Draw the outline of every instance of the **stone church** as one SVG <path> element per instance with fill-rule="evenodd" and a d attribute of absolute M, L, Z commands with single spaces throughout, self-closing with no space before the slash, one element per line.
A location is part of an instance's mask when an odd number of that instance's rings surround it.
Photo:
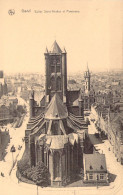
<path fill-rule="evenodd" d="M 46 49 L 44 54 L 45 58 L 45 95 L 41 100 L 38 106 L 35 100 L 35 95 L 33 91 L 30 96 L 30 118 L 25 131 L 25 152 L 29 159 L 30 165 L 35 166 L 38 162 L 42 161 L 47 167 L 49 171 L 51 179 L 51 186 L 61 186 L 65 185 L 70 182 L 73 176 L 77 174 L 78 170 L 83 166 L 83 159 L 84 145 L 87 132 L 88 128 L 84 120 L 84 98 L 85 96 L 82 90 L 76 91 L 67 91 L 67 54 L 64 48 L 63 52 L 55 40 L 51 50 Z M 90 74 L 88 69 L 85 76 L 86 80 L 86 92 L 88 98 L 89 96 L 89 90 Z"/>

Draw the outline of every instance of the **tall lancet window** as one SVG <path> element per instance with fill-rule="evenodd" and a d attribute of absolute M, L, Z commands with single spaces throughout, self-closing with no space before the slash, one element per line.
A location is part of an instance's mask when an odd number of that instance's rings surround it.
<path fill-rule="evenodd" d="M 60 177 L 60 156 L 59 152 L 55 152 L 54 155 L 54 178 L 56 178 Z"/>
<path fill-rule="evenodd" d="M 53 76 L 51 79 L 51 90 L 54 91 L 55 91 L 55 78 Z"/>
<path fill-rule="evenodd" d="M 56 85 L 57 87 L 57 91 L 60 91 L 61 89 L 61 78 L 59 77 L 58 76 Z"/>

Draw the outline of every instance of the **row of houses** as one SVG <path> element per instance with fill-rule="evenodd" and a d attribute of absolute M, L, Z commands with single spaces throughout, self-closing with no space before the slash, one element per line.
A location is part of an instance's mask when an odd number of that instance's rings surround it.
<path fill-rule="evenodd" d="M 13 119 L 13 113 L 14 111 L 17 107 L 18 103 L 18 99 L 16 97 L 12 96 L 11 97 L 7 96 L 2 96 L 0 100 L 0 123 L 2 124 L 4 122 L 12 121 Z"/>
<path fill-rule="evenodd" d="M 122 164 L 123 164 L 123 113 L 121 108 L 114 106 L 111 110 L 111 107 L 105 106 L 100 104 L 94 103 L 91 107 L 91 117 L 94 121 L 96 127 L 100 135 L 102 134 L 102 133 L 106 135 L 111 145 L 112 150 L 114 153 L 118 161 Z"/>
<path fill-rule="evenodd" d="M 7 129 L 2 129 L 1 127 L 0 132 L 0 161 L 3 160 L 6 154 L 6 151 L 5 150 L 9 142 L 10 142 L 10 138 L 9 131 L 5 130 Z"/>
<path fill-rule="evenodd" d="M 3 71 L 0 71 L 0 98 L 4 95 L 6 95 L 8 91 L 7 88 L 7 84 L 4 78 L 4 76 Z"/>

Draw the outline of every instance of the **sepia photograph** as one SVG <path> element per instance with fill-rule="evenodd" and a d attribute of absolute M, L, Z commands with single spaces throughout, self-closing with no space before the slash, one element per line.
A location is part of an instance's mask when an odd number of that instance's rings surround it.
<path fill-rule="evenodd" d="M 14 0 L 0 0 L 0 106 L 0 195 L 123 195 L 123 0 Z"/>

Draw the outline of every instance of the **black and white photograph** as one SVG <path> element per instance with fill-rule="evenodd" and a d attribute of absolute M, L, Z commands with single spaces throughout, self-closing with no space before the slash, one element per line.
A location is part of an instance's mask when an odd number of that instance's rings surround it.
<path fill-rule="evenodd" d="M 123 0 L 13 0 L 0 0 L 0 195 L 123 195 Z"/>

